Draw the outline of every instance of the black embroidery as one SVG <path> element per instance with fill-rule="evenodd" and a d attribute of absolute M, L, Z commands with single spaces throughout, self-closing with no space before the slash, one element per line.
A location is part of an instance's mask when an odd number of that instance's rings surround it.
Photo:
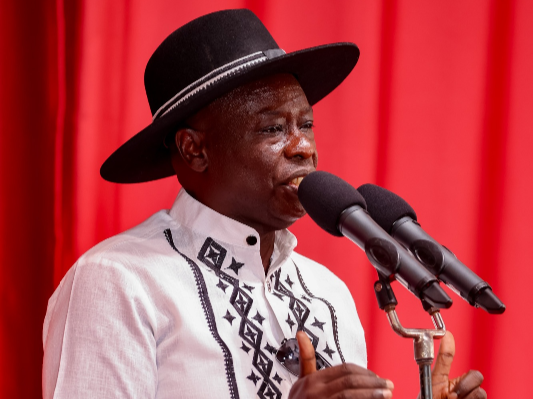
<path fill-rule="evenodd" d="M 232 323 L 235 318 L 235 317 L 230 314 L 229 310 L 227 310 L 227 312 L 225 316 L 222 317 L 225 319 L 232 325 Z"/>
<path fill-rule="evenodd" d="M 287 320 L 285 320 L 290 327 L 292 332 L 292 329 L 296 323 L 291 319 L 290 314 L 288 314 L 288 316 Z"/>
<path fill-rule="evenodd" d="M 323 325 L 327 323 L 323 322 L 320 322 L 315 316 L 314 319 L 315 320 L 311 325 L 319 328 L 320 330 L 324 331 L 323 326 Z"/>
<path fill-rule="evenodd" d="M 279 293 L 275 292 L 272 294 L 277 297 L 282 301 L 284 301 L 284 296 Z"/>
<path fill-rule="evenodd" d="M 289 325 L 292 331 L 294 324 L 297 324 L 297 330 L 302 330 L 308 335 L 316 351 L 317 349 L 319 338 L 312 331 L 305 327 L 305 324 L 310 314 L 310 310 L 304 302 L 294 296 L 291 290 L 285 286 L 281 280 L 281 269 L 279 269 L 274 273 L 275 277 L 274 288 L 275 290 L 274 295 L 277 293 L 283 297 L 289 297 L 289 307 L 296 322 L 294 322 L 291 318 L 290 312 L 286 321 Z M 326 362 L 328 367 L 330 364 Z"/>
<path fill-rule="evenodd" d="M 278 381 L 278 384 L 281 384 L 282 380 L 282 379 L 277 373 L 277 371 L 275 375 L 273 378 L 277 383 Z"/>
<path fill-rule="evenodd" d="M 307 310 L 307 308 L 302 307 L 301 302 L 297 301 L 295 301 L 294 310 L 296 313 L 298 317 L 298 319 L 303 320 L 303 316 L 304 314 Z"/>
<path fill-rule="evenodd" d="M 247 379 L 251 380 L 254 384 L 255 386 L 257 383 L 261 378 L 256 375 L 252 369 L 250 376 L 247 377 Z"/>
<path fill-rule="evenodd" d="M 222 246 L 210 238 L 207 238 L 198 255 L 198 259 L 200 260 L 214 272 L 219 279 L 224 281 L 232 286 L 232 292 L 230 298 L 230 303 L 241 318 L 239 329 L 239 336 L 243 339 L 241 349 L 248 353 L 253 348 L 253 357 L 252 364 L 259 373 L 263 380 L 257 394 L 261 398 L 272 398 L 281 399 L 281 392 L 274 384 L 270 377 L 273 366 L 273 362 L 261 349 L 261 345 L 263 334 L 262 330 L 251 320 L 255 318 L 248 319 L 249 313 L 252 307 L 253 301 L 252 297 L 241 287 L 238 279 L 229 275 L 221 269 L 222 263 L 227 252 Z M 231 264 L 227 269 L 232 269 L 238 276 L 238 270 L 245 264 L 237 262 L 233 257 Z M 253 380 L 252 376 L 256 374 L 252 373 L 248 378 Z"/>
<path fill-rule="evenodd" d="M 276 388 L 271 386 L 267 386 L 267 388 L 265 392 L 263 397 L 267 397 L 270 399 L 277 397 L 277 390 Z M 273 390 L 276 389 L 276 391 Z"/>
<path fill-rule="evenodd" d="M 260 315 L 258 311 L 257 311 L 255 316 L 251 318 L 257 321 L 258 323 L 262 325 L 262 322 L 266 319 Z"/>
<path fill-rule="evenodd" d="M 254 362 L 253 364 L 265 374 L 270 375 L 273 366 L 273 362 L 261 351 L 257 352 L 254 358 Z"/>
<path fill-rule="evenodd" d="M 238 270 L 244 266 L 244 263 L 237 262 L 233 257 L 232 260 L 231 265 L 226 269 L 230 269 L 233 270 L 238 276 Z"/>
<path fill-rule="evenodd" d="M 294 283 L 294 282 L 291 281 L 289 276 L 288 273 L 285 281 L 289 286 L 291 289 L 292 287 Z"/>
<path fill-rule="evenodd" d="M 272 346 L 267 342 L 264 348 L 264 349 L 272 354 L 275 354 L 277 352 L 276 348 Z"/>
<path fill-rule="evenodd" d="M 311 298 L 316 299 L 326 304 L 330 312 L 332 323 L 334 339 L 337 351 L 342 362 L 342 363 L 346 363 L 342 353 L 339 342 L 338 335 L 337 319 L 336 315 L 335 310 L 331 304 L 326 300 L 322 298 L 317 297 L 312 294 L 307 287 L 303 279 L 299 269 L 293 260 L 294 265 L 296 269 L 298 278 L 301 285 L 307 295 Z"/>
<path fill-rule="evenodd" d="M 323 351 L 327 354 L 328 354 L 331 359 L 332 359 L 332 354 L 336 352 L 335 351 L 329 348 L 328 344 L 326 342 L 326 347 Z"/>
<path fill-rule="evenodd" d="M 241 290 L 234 290 L 234 291 L 230 300 L 230 303 L 242 314 L 247 314 L 252 304 L 251 298 L 243 291 Z"/>
<path fill-rule="evenodd" d="M 252 345 L 253 346 L 257 346 L 257 342 L 260 341 L 262 334 L 261 332 L 256 330 L 254 332 L 254 326 L 249 324 L 245 324 L 244 331 L 245 329 L 244 336 L 248 338 L 250 343 L 251 341 Z"/>
<path fill-rule="evenodd" d="M 238 399 L 239 395 L 235 374 L 232 356 L 226 344 L 219 335 L 214 314 L 207 291 L 207 288 L 200 269 L 196 263 L 178 250 L 174 243 L 170 229 L 166 229 L 164 232 L 166 238 L 171 247 L 187 261 L 193 273 L 195 279 L 200 300 L 211 334 L 222 350 L 225 364 L 226 377 L 231 398 Z M 207 260 L 212 262 L 214 267 L 220 268 L 225 256 L 225 249 L 219 246 L 217 258 L 209 256 Z M 210 247 L 207 240 L 203 247 Z M 212 248 L 217 249 L 214 245 Z"/>
<path fill-rule="evenodd" d="M 309 298 L 304 295 L 302 295 L 301 298 L 306 301 L 310 303 L 312 302 L 310 298 Z"/>
<path fill-rule="evenodd" d="M 217 243 L 211 238 L 207 238 L 198 256 L 198 259 L 213 269 L 220 270 L 221 267 L 226 255 L 227 251 L 222 246 Z"/>
<path fill-rule="evenodd" d="M 248 352 L 252 349 L 251 348 L 245 345 L 243 341 L 242 344 L 241 349 L 247 353 L 250 353 Z"/>
<path fill-rule="evenodd" d="M 292 330 L 293 325 L 297 324 L 297 331 L 301 330 L 307 333 L 315 349 L 317 348 L 319 338 L 311 331 L 305 327 L 305 323 L 308 317 L 310 312 L 309 308 L 305 304 L 305 303 L 295 297 L 292 292 L 280 281 L 281 269 L 278 269 L 274 274 L 276 277 L 274 284 L 274 295 L 282 298 L 289 297 L 289 307 L 296 321 L 296 323 L 292 320 L 289 313 L 288 319 L 286 321 Z"/>
<path fill-rule="evenodd" d="M 255 287 L 250 286 L 243 282 L 243 288 L 247 290 L 251 293 Z"/>
<path fill-rule="evenodd" d="M 223 290 L 225 294 L 226 290 L 229 286 L 229 285 L 223 283 L 222 280 L 219 279 L 219 283 L 216 286 L 222 290 Z"/>

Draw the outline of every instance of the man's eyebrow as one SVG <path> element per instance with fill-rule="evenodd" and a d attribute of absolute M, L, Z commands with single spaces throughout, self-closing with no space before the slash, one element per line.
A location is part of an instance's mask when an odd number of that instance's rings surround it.
<path fill-rule="evenodd" d="M 285 113 L 277 109 L 265 108 L 258 111 L 259 114 L 270 115 L 280 115 Z M 311 112 L 312 113 L 313 112 L 313 108 L 310 106 L 307 107 L 302 109 L 301 108 L 301 113 L 304 114 Z"/>

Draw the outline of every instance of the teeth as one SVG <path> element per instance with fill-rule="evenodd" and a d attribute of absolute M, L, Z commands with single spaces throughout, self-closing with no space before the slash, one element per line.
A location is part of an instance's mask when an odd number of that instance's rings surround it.
<path fill-rule="evenodd" d="M 303 177 L 299 177 L 292 179 L 290 183 L 292 185 L 294 185 L 298 187 L 303 179 Z"/>

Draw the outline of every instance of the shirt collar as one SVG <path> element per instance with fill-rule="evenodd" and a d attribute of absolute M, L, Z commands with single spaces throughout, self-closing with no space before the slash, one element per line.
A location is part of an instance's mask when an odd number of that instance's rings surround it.
<path fill-rule="evenodd" d="M 258 232 L 251 227 L 237 221 L 217 212 L 198 201 L 188 194 L 186 190 L 182 188 L 178 194 L 174 203 L 169 212 L 170 216 L 178 223 L 207 237 L 209 236 L 222 241 L 230 245 L 251 249 L 259 253 L 260 243 L 260 238 Z M 297 243 L 296 237 L 286 229 L 276 231 L 275 238 L 274 251 L 272 257 L 272 262 L 268 272 L 269 275 L 282 265 L 290 256 Z M 254 237 L 257 241 L 255 245 L 250 245 L 247 241 L 247 237 Z"/>

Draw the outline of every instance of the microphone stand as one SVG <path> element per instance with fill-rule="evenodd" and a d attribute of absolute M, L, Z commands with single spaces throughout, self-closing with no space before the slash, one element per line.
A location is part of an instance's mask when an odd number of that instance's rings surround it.
<path fill-rule="evenodd" d="M 405 338 L 412 338 L 414 345 L 414 354 L 415 360 L 419 367 L 420 385 L 420 399 L 432 399 L 431 365 L 434 358 L 434 339 L 440 339 L 445 335 L 446 331 L 444 323 L 440 313 L 438 309 L 433 307 L 427 307 L 423 301 L 424 308 L 431 316 L 435 329 L 420 329 L 404 328 L 401 324 L 397 314 L 395 308 L 398 303 L 392 289 L 388 278 L 378 273 L 380 279 L 374 283 L 374 289 L 379 307 L 387 313 L 387 317 L 392 328 L 397 334 Z"/>

